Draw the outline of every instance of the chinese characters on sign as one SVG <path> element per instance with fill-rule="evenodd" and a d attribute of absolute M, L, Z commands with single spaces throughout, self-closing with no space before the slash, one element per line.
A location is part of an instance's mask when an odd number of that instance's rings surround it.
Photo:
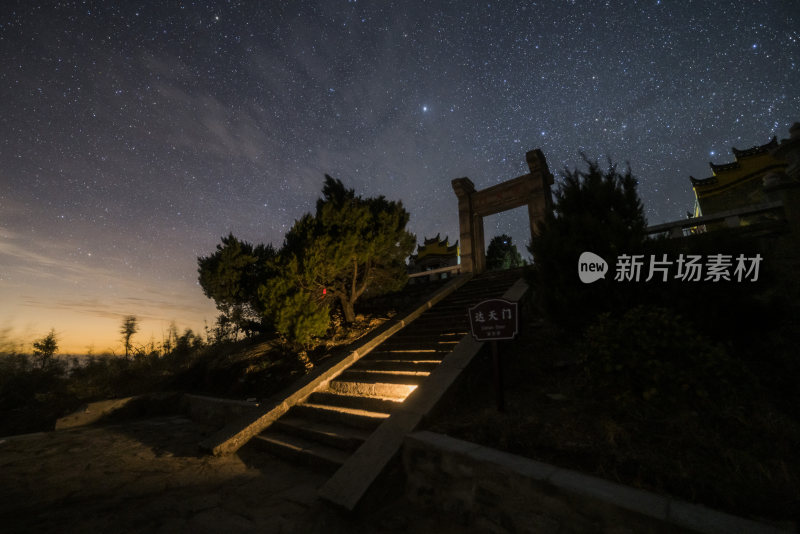
<path fill-rule="evenodd" d="M 668 260 L 665 253 L 659 258 L 651 254 L 645 268 L 645 256 L 623 254 L 617 257 L 615 281 L 630 281 L 637 282 L 641 281 L 646 273 L 645 283 L 653 280 L 666 282 L 671 277 L 678 280 L 693 282 L 705 281 L 718 282 L 722 280 L 739 282 L 746 281 L 754 282 L 758 280 L 760 263 L 762 259 L 759 253 L 750 258 L 741 253 L 736 257 L 726 254 L 707 255 L 704 260 L 702 255 L 680 254 L 675 261 Z"/>
<path fill-rule="evenodd" d="M 759 277 L 759 269 L 763 258 L 759 253 L 753 256 L 726 254 L 711 254 L 706 256 L 691 254 L 679 254 L 676 260 L 668 259 L 667 254 L 646 256 L 642 254 L 636 255 L 620 254 L 616 260 L 614 282 L 643 282 L 657 281 L 666 282 L 671 279 L 689 282 L 718 282 L 722 281 L 733 282 L 756 282 Z M 604 259 L 592 252 L 583 252 L 578 261 L 578 276 L 583 283 L 588 284 L 605 277 L 610 268 Z"/>
<path fill-rule="evenodd" d="M 518 324 L 517 303 L 499 299 L 488 299 L 468 309 L 472 335 L 478 341 L 513 339 L 518 330 Z"/>

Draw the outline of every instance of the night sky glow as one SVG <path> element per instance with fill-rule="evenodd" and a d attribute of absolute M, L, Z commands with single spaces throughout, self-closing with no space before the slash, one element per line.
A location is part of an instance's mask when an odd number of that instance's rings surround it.
<path fill-rule="evenodd" d="M 171 320 L 199 331 L 217 315 L 197 284 L 196 257 L 210 253 L 228 231 L 247 241 L 280 243 L 294 220 L 313 208 L 327 172 L 364 195 L 401 199 L 412 215 L 410 227 L 420 240 L 438 234 L 458 239 L 456 200 L 449 181 L 468 175 L 480 189 L 525 173 L 525 151 L 541 147 L 553 172 L 581 165 L 580 154 L 632 164 L 651 224 L 682 218 L 694 205 L 688 176 L 710 176 L 708 164 L 732 161 L 730 147 L 745 148 L 787 136 L 789 125 L 800 118 L 800 3 L 794 0 L 459 2 L 371 2 L 363 1 L 301 2 L 2 2 L 0 9 L 0 337 L 28 342 L 55 327 L 65 352 L 121 350 L 118 331 L 123 315 L 136 314 L 144 325 L 134 342 L 160 341 Z M 529 232 L 523 208 L 486 219 L 486 234 L 510 233 L 522 252 Z"/>

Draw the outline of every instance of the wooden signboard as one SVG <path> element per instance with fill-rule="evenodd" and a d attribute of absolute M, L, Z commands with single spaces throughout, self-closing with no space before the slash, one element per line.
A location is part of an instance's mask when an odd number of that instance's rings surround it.
<path fill-rule="evenodd" d="M 513 339 L 518 332 L 518 312 L 517 303 L 501 299 L 488 299 L 468 309 L 471 333 L 476 341 L 491 341 L 494 372 L 494 386 L 496 394 L 497 409 L 501 412 L 505 410 L 502 362 L 500 358 L 497 341 Z"/>
<path fill-rule="evenodd" d="M 503 299 L 489 299 L 469 308 L 469 315 L 471 332 L 476 341 L 488 341 L 509 340 L 514 338 L 518 331 L 518 320 L 517 303 L 507 301 Z"/>

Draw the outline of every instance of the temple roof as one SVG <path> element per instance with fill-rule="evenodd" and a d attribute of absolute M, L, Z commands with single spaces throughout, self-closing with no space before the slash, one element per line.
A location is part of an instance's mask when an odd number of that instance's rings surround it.
<path fill-rule="evenodd" d="M 760 175 L 761 171 L 782 164 L 771 156 L 771 151 L 778 146 L 777 136 L 773 136 L 770 141 L 762 145 L 758 145 L 742 150 L 732 147 L 735 161 L 722 164 L 709 163 L 713 175 L 707 178 L 699 179 L 692 176 L 689 177 L 694 188 L 699 187 L 703 188 L 720 184 L 725 185 Z"/>
<path fill-rule="evenodd" d="M 771 140 L 767 143 L 763 145 L 757 146 L 759 145 L 744 150 L 740 150 L 732 146 L 732 151 L 736 159 L 764 153 L 768 152 L 778 146 L 777 136 L 773 136 Z"/>
<path fill-rule="evenodd" d="M 433 238 L 423 238 L 423 244 L 418 246 L 417 254 L 413 256 L 416 260 L 425 256 L 434 255 L 451 256 L 459 254 L 458 240 L 452 245 L 448 244 L 449 238 L 447 236 L 442 240 L 439 233 Z"/>

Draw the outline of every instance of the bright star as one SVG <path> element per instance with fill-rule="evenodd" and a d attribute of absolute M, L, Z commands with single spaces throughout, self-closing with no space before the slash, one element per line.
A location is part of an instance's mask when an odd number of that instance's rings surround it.
<path fill-rule="evenodd" d="M 428 106 L 424 105 L 422 108 L 423 113 L 428 111 Z"/>

